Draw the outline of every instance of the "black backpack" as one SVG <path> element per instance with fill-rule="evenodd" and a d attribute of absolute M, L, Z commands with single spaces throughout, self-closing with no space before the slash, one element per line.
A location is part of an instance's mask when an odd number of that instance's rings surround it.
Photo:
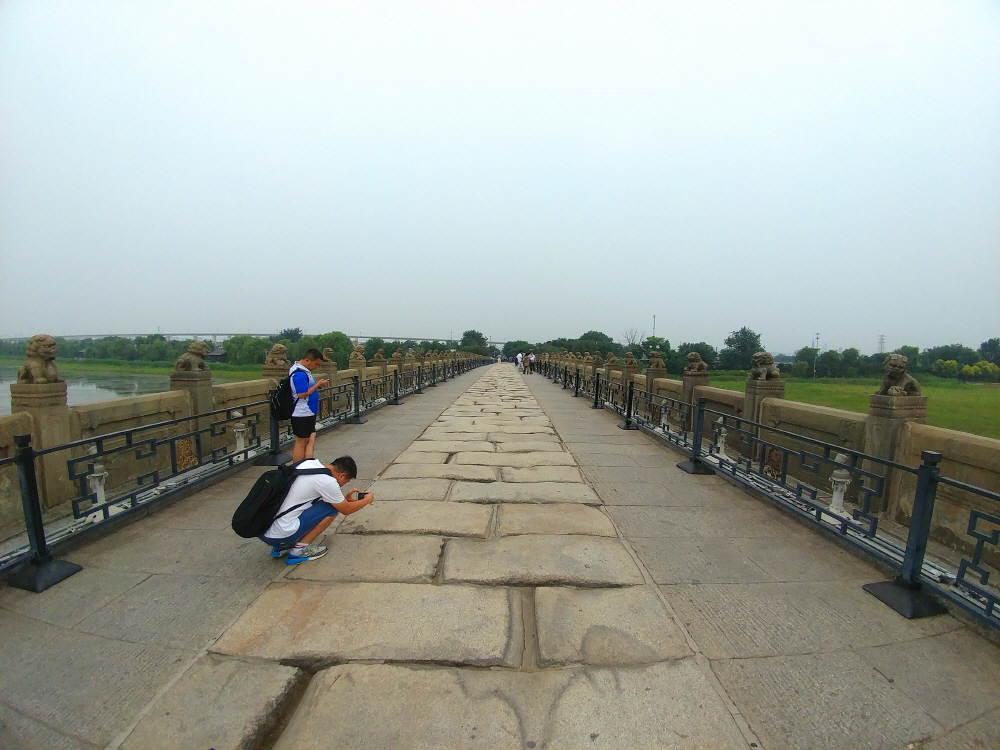
<path fill-rule="evenodd" d="M 277 388 L 270 396 L 270 407 L 273 418 L 278 421 L 289 420 L 295 408 L 296 400 L 292 392 L 290 375 L 282 379 L 279 383 Z"/>
<path fill-rule="evenodd" d="M 293 507 L 278 515 L 278 511 L 296 477 L 303 475 L 322 474 L 333 475 L 328 468 L 298 469 L 300 463 L 283 465 L 262 474 L 255 483 L 246 497 L 234 512 L 231 524 L 235 533 L 244 538 L 254 538 L 264 534 L 276 519 L 306 505 L 311 505 L 311 501 Z"/>

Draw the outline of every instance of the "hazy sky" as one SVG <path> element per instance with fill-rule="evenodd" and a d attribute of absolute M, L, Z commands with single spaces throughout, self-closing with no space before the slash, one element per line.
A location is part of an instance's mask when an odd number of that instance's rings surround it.
<path fill-rule="evenodd" d="M 749 325 L 772 352 L 790 352 L 820 335 L 822 347 L 875 349 L 881 333 L 889 346 L 979 342 L 1000 334 L 1000 3 L 996 2 L 552 2 L 129 2 L 13 0 L 0 4 L 0 335 L 268 331 L 298 326 L 308 332 L 441 337 L 474 327 L 496 340 L 544 340 L 597 328 L 616 338 L 632 327 L 671 339 L 721 344 L 728 332 Z"/>

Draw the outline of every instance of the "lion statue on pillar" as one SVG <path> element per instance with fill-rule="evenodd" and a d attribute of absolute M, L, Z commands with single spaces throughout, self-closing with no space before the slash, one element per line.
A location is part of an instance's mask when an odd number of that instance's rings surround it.
<path fill-rule="evenodd" d="M 774 364 L 773 356 L 769 353 L 765 351 L 760 351 L 752 355 L 752 368 L 749 373 L 747 379 L 750 380 L 781 380 L 780 370 Z"/>
<path fill-rule="evenodd" d="M 708 364 L 703 359 L 701 354 L 695 350 L 687 354 L 686 358 L 688 362 L 684 369 L 684 374 L 696 374 L 708 372 L 709 368 Z"/>
<path fill-rule="evenodd" d="M 287 347 L 279 343 L 273 345 L 271 349 L 265 358 L 264 365 L 281 366 L 288 367 L 290 364 L 286 357 Z"/>
<path fill-rule="evenodd" d="M 24 363 L 17 372 L 17 382 L 29 384 L 43 384 L 60 382 L 54 360 L 56 359 L 57 349 L 55 339 L 49 335 L 41 334 L 32 336 L 28 341 L 26 347 L 26 358 Z"/>
<path fill-rule="evenodd" d="M 883 377 L 881 385 L 875 395 L 904 396 L 917 396 L 921 395 L 919 383 L 907 372 L 908 360 L 906 356 L 896 353 L 887 356 L 883 364 Z"/>
<path fill-rule="evenodd" d="M 210 370 L 209 365 L 203 359 L 211 350 L 209 346 L 203 342 L 199 341 L 194 341 L 188 347 L 187 351 L 175 360 L 174 371 L 205 371 Z"/>

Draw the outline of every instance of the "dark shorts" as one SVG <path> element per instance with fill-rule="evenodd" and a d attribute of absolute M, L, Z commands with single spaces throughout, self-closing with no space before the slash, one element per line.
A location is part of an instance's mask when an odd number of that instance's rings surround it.
<path fill-rule="evenodd" d="M 296 417 L 294 416 L 290 418 L 293 434 L 298 438 L 309 438 L 315 431 L 317 417 L 313 415 L 308 417 Z"/>
<path fill-rule="evenodd" d="M 324 518 L 335 516 L 338 512 L 332 504 L 320 500 L 315 502 L 298 517 L 299 526 L 295 533 L 283 539 L 274 539 L 262 535 L 258 538 L 274 547 L 283 548 L 290 548 L 303 536 L 313 529 Z"/>

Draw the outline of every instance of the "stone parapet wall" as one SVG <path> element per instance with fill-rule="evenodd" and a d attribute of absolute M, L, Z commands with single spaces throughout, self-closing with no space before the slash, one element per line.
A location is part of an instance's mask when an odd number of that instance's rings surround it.
<path fill-rule="evenodd" d="M 258 406 L 240 409 L 244 405 L 268 400 L 269 392 L 277 386 L 277 382 L 269 377 L 255 380 L 213 385 L 213 397 L 215 410 L 228 409 L 238 409 L 246 417 L 256 414 L 258 420 L 256 426 L 257 436 L 267 440 L 269 433 L 269 408 L 267 403 Z M 225 447 L 230 451 L 234 450 L 236 445 L 236 437 L 232 428 L 228 426 L 221 435 L 213 436 L 213 448 Z"/>
<path fill-rule="evenodd" d="M 994 492 L 1000 492 L 1000 440 L 993 439 L 918 423 L 909 423 L 903 426 L 894 460 L 898 463 L 916 467 L 922 463 L 921 451 L 936 451 L 944 457 L 939 465 L 943 476 L 973 485 Z M 938 485 L 930 535 L 933 540 L 966 554 L 972 553 L 975 540 L 968 535 L 970 512 L 976 508 L 1000 517 L 1000 504 L 970 493 L 944 485 Z M 909 525 L 917 476 L 910 474 L 901 474 L 894 495 L 890 500 L 888 515 L 894 522 Z M 985 545 L 984 558 L 988 564 L 1000 568 L 1000 555 L 995 547 Z M 995 532 L 996 524 L 983 529 L 987 534 Z"/>

